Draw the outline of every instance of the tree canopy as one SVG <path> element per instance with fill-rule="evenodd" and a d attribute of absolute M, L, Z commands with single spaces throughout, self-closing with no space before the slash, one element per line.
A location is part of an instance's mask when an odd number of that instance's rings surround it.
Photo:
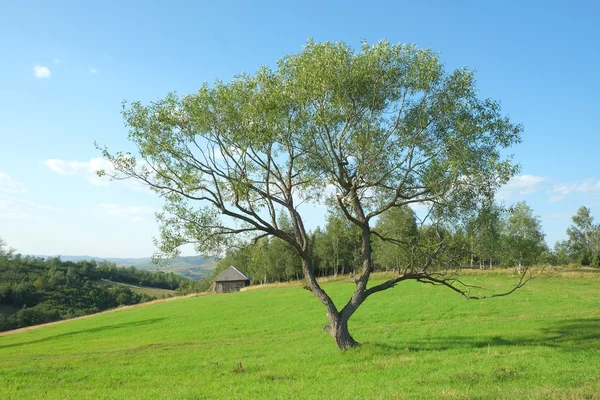
<path fill-rule="evenodd" d="M 537 260 L 546 247 L 539 217 L 534 216 L 531 207 L 527 206 L 525 202 L 518 202 L 511 213 L 506 217 L 505 225 L 504 248 L 506 259 L 520 267 L 523 265 L 531 265 Z"/>
<path fill-rule="evenodd" d="M 139 102 L 124 104 L 123 115 L 129 130 L 129 139 L 137 146 L 137 153 L 112 153 L 104 148 L 103 155 L 113 163 L 114 171 L 103 171 L 118 179 L 134 178 L 148 185 L 164 198 L 164 210 L 159 216 L 161 232 L 157 242 L 160 255 L 172 255 L 184 244 L 192 243 L 199 252 L 222 252 L 235 242 L 274 236 L 290 245 L 298 255 L 307 287 L 326 306 L 330 332 L 342 350 L 357 345 L 348 330 L 348 320 L 367 297 L 409 279 L 446 286 L 469 298 L 468 289 L 455 286 L 456 281 L 438 272 L 453 260 L 450 243 L 444 239 L 453 221 L 460 221 L 491 201 L 497 188 L 508 181 L 518 169 L 503 150 L 520 141 L 521 128 L 502 114 L 498 101 L 479 98 L 472 70 L 461 68 L 447 72 L 436 53 L 410 45 L 381 42 L 371 46 L 365 42 L 359 51 L 341 42 L 308 42 L 301 52 L 281 58 L 275 68 L 263 67 L 253 74 L 243 74 L 228 82 L 204 83 L 198 92 L 180 97 L 174 94 L 145 106 Z M 310 240 L 300 206 L 303 202 L 322 202 L 326 192 L 333 192 L 328 202 L 359 232 L 361 245 L 354 293 L 346 304 L 337 307 L 315 278 Z M 391 229 L 378 231 L 375 221 L 408 206 L 423 208 L 429 229 L 426 243 L 410 243 L 420 253 L 400 268 L 397 276 L 383 283 L 367 288 L 373 267 L 372 238 L 402 246 Z M 289 223 L 282 227 L 280 213 L 286 214 Z"/>
<path fill-rule="evenodd" d="M 572 218 L 573 223 L 567 230 L 568 240 L 556 243 L 556 252 L 559 258 L 583 265 L 600 266 L 600 224 L 595 223 L 590 208 L 585 206 L 581 206 Z"/>

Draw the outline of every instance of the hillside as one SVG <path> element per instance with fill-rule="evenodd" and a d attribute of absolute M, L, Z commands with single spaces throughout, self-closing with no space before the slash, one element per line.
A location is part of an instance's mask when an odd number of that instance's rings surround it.
<path fill-rule="evenodd" d="M 151 287 L 147 287 L 136 285 L 124 283 L 110 281 L 110 280 L 103 279 L 94 283 L 110 286 L 120 286 L 125 287 L 136 293 L 144 293 L 151 297 L 155 297 L 159 299 L 167 297 L 175 296 L 177 292 L 173 290 Z"/>
<path fill-rule="evenodd" d="M 56 255 L 52 256 L 44 255 L 36 255 L 35 257 L 49 258 L 50 257 L 59 257 L 63 261 L 72 261 L 72 262 L 97 260 L 98 261 L 105 261 L 114 263 L 119 267 L 128 267 L 133 266 L 137 269 L 144 270 L 160 270 L 166 272 L 173 272 L 190 279 L 199 280 L 204 277 L 211 275 L 215 267 L 216 263 L 214 259 L 201 256 L 185 256 L 169 259 L 164 266 L 159 267 L 153 263 L 151 257 L 133 258 L 108 258 L 89 256 L 72 256 Z"/>
<path fill-rule="evenodd" d="M 198 280 L 204 277 L 211 275 L 216 265 L 215 259 L 207 258 L 200 256 L 188 256 L 186 257 L 178 257 L 168 260 L 166 265 L 158 267 L 161 271 L 176 273 L 190 279 Z M 133 266 L 137 269 L 146 270 L 157 270 L 157 265 L 152 263 L 152 259 L 139 259 L 139 261 L 121 262 L 117 262 L 117 266 L 121 266 L 126 267 Z"/>
<path fill-rule="evenodd" d="M 0 337 L 0 399 L 176 398 L 181 399 L 260 398 L 345 399 L 367 398 L 530 399 L 598 399 L 600 387 L 600 274 L 589 273 L 569 276 L 548 276 L 540 278 L 512 296 L 477 302 L 464 300 L 446 289 L 413 283 L 403 283 L 397 288 L 370 298 L 351 321 L 351 330 L 363 346 L 344 353 L 338 351 L 330 337 L 320 329 L 326 322 L 323 306 L 299 285 L 181 299 L 128 309 Z M 468 277 L 470 282 L 491 287 L 508 286 L 510 277 L 498 275 L 477 275 Z M 347 299 L 352 289 L 352 283 L 340 281 L 324 284 L 338 302 Z"/>

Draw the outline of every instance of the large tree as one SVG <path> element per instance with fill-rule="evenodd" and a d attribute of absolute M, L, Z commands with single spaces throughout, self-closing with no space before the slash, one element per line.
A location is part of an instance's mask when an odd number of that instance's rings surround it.
<path fill-rule="evenodd" d="M 129 138 L 137 147 L 137 153 L 111 153 L 104 148 L 103 155 L 114 164 L 114 171 L 104 171 L 116 178 L 134 178 L 148 185 L 164 198 L 164 211 L 158 215 L 161 231 L 157 242 L 160 254 L 172 255 L 182 245 L 192 243 L 200 252 L 219 252 L 237 240 L 273 236 L 289 243 L 300 257 L 306 286 L 327 308 L 328 330 L 341 350 L 358 345 L 348 331 L 348 320 L 368 297 L 408 279 L 446 286 L 470 298 L 469 291 L 439 271 L 445 244 L 442 225 L 490 200 L 499 186 L 507 182 L 517 169 L 502 150 L 519 141 L 521 126 L 511 123 L 494 100 L 479 99 L 472 72 L 464 68 L 446 72 L 436 53 L 409 45 L 381 42 L 355 50 L 342 42 L 308 43 L 300 53 L 283 57 L 274 68 L 262 67 L 254 74 L 243 74 L 228 82 L 205 83 L 196 93 L 179 97 L 175 93 L 146 106 L 138 102 L 124 105 L 123 116 L 130 130 Z M 354 292 L 346 304 L 337 306 L 315 278 L 311 257 L 313 253 L 302 213 L 301 203 L 322 201 L 323 193 L 331 192 L 336 208 L 361 232 L 360 271 L 356 276 Z M 373 269 L 372 235 L 386 241 L 385 234 L 373 230 L 374 220 L 388 212 L 408 205 L 424 207 L 430 219 L 431 236 L 440 239 L 433 245 L 428 241 L 429 254 L 402 268 L 397 276 L 373 286 L 367 286 Z M 278 213 L 283 210 L 289 217 L 292 229 L 278 225 Z"/>

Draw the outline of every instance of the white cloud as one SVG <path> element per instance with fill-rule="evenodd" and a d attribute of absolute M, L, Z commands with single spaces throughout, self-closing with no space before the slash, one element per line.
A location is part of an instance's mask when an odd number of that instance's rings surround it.
<path fill-rule="evenodd" d="M 550 191 L 550 193 L 556 193 L 564 196 L 565 195 L 576 192 L 581 193 L 587 193 L 600 191 L 600 182 L 595 179 L 591 178 L 587 178 L 581 182 L 576 183 L 562 184 L 555 184 Z"/>
<path fill-rule="evenodd" d="M 0 192 L 18 194 L 22 194 L 28 192 L 26 188 L 22 183 L 14 181 L 11 177 L 4 173 L 0 171 Z"/>
<path fill-rule="evenodd" d="M 138 222 L 143 221 L 155 214 L 152 208 L 147 206 L 127 206 L 118 204 L 108 203 L 103 203 L 98 206 L 100 210 L 108 216 L 129 218 L 134 221 Z"/>
<path fill-rule="evenodd" d="M 33 68 L 35 77 L 40 78 L 49 78 L 51 74 L 49 67 L 37 65 Z"/>
<path fill-rule="evenodd" d="M 514 191 L 518 191 L 519 194 L 532 194 L 537 192 L 549 183 L 548 178 L 530 175 L 520 175 L 522 176 L 517 176 L 511 179 L 506 186 Z"/>
<path fill-rule="evenodd" d="M 43 162 L 51 170 L 62 175 L 74 176 L 86 179 L 87 181 L 96 186 L 105 186 L 103 187 L 113 186 L 122 187 L 139 192 L 151 193 L 150 188 L 135 179 L 117 180 L 111 180 L 109 176 L 98 177 L 97 171 L 104 170 L 109 175 L 115 173 L 113 166 L 109 161 L 101 157 L 97 157 L 86 161 L 67 161 L 59 159 L 50 159 Z M 144 163 L 138 159 L 139 164 Z"/>
<path fill-rule="evenodd" d="M 498 198 L 502 199 L 506 199 L 516 194 L 521 195 L 533 194 L 538 192 L 550 184 L 549 178 L 531 175 L 521 175 L 512 178 L 508 183 L 499 189 L 498 194 Z"/>
<path fill-rule="evenodd" d="M 0 195 L 0 213 L 6 218 L 23 218 L 30 215 L 32 213 L 40 213 L 44 214 L 47 212 L 55 213 L 64 211 L 64 209 L 60 207 L 56 207 L 41 203 L 5 195 Z"/>
<path fill-rule="evenodd" d="M 555 184 L 550 191 L 550 193 L 557 193 L 563 195 L 563 197 L 568 194 L 575 190 L 576 186 L 577 185 L 571 184 Z"/>
<path fill-rule="evenodd" d="M 31 215 L 27 213 L 21 212 L 8 212 L 6 213 L 0 212 L 0 219 L 18 219 L 31 218 Z"/>
<path fill-rule="evenodd" d="M 92 68 L 88 71 L 92 74 L 97 74 L 98 72 L 99 71 L 95 68 Z"/>
<path fill-rule="evenodd" d="M 101 157 L 91 159 L 88 161 L 66 161 L 59 159 L 53 159 L 47 160 L 43 163 L 53 171 L 62 175 L 69 175 L 83 177 L 91 183 L 100 186 L 107 186 L 111 183 L 108 178 L 102 178 L 97 176 L 97 170 L 104 170 L 111 173 L 113 170 L 112 164 L 107 160 Z"/>
<path fill-rule="evenodd" d="M 551 196 L 548 200 L 549 203 L 553 203 L 558 202 L 564 199 L 566 197 L 563 195 L 558 195 L 556 196 Z"/>

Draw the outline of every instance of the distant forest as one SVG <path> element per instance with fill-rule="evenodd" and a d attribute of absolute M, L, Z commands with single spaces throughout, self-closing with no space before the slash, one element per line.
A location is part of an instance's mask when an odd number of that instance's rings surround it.
<path fill-rule="evenodd" d="M 119 269 L 114 263 L 90 261 L 62 261 L 58 258 L 45 258 L 26 256 L 22 256 L 6 248 L 0 238 L 0 332 L 90 314 L 126 305 L 136 304 L 156 299 L 144 293 L 137 293 L 125 286 L 100 284 L 102 279 L 120 283 L 156 288 L 176 290 L 179 295 L 199 290 L 199 283 L 172 273 L 137 270 L 132 267 Z"/>

